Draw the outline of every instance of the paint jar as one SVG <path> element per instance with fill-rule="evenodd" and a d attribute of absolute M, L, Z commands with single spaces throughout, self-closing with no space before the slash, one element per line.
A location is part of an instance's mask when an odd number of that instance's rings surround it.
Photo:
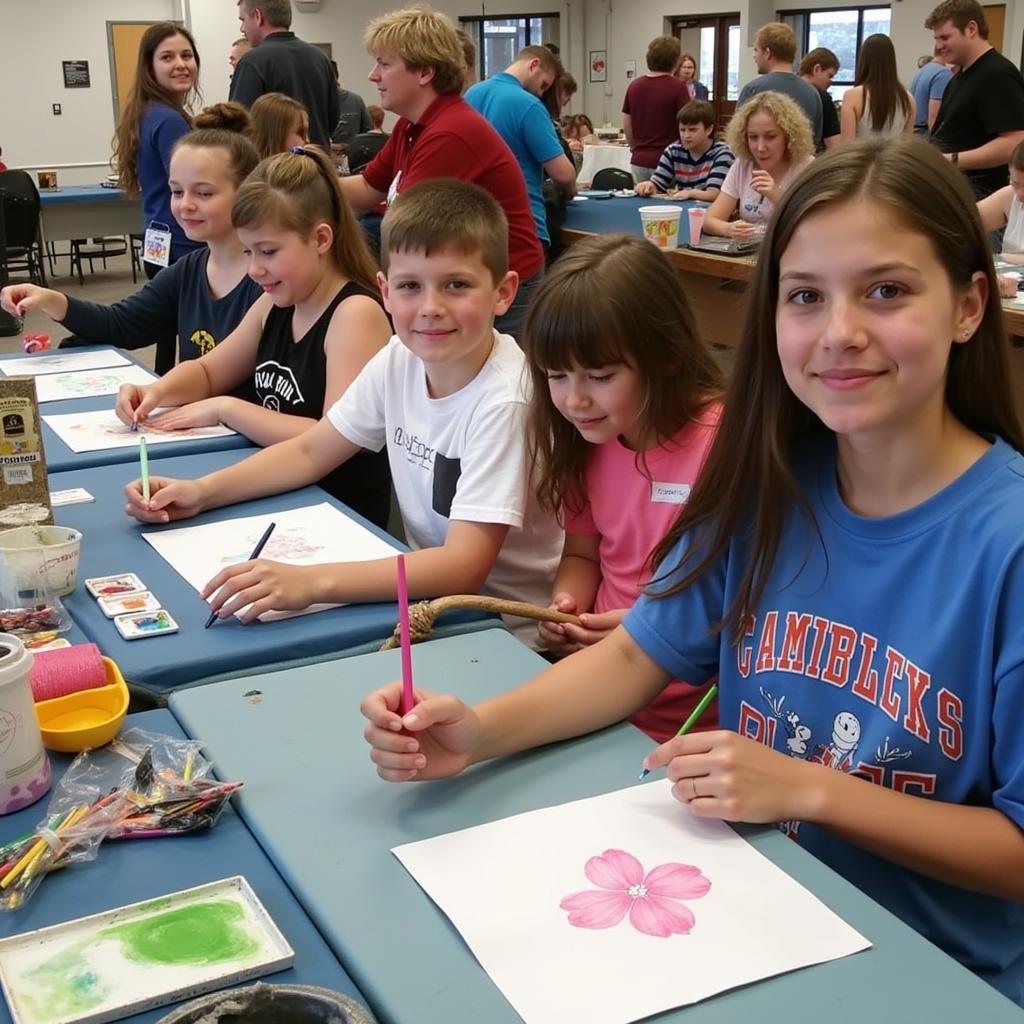
<path fill-rule="evenodd" d="M 0 814 L 12 813 L 37 801 L 49 790 L 51 782 L 50 764 L 44 749 L 35 710 L 29 676 L 33 656 L 26 650 L 18 636 L 0 632 Z"/>
<path fill-rule="evenodd" d="M 342 993 L 321 987 L 295 984 L 258 984 L 252 986 L 211 994 L 185 1004 L 159 1020 L 156 1024 L 235 1024 L 243 1021 L 247 1024 L 376 1024 L 375 1019 L 368 1009 Z"/>

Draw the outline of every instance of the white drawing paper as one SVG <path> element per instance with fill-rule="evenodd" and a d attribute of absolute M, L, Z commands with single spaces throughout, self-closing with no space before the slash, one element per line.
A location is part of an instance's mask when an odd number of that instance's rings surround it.
<path fill-rule="evenodd" d="M 399 549 L 376 535 L 327 502 L 255 516 L 142 534 L 146 541 L 198 592 L 218 573 L 228 566 L 247 560 L 259 539 L 272 521 L 275 529 L 259 557 L 292 565 L 317 565 L 336 562 L 355 562 L 396 556 Z M 301 611 L 272 611 L 259 616 L 263 622 L 338 607 L 333 604 L 315 604 Z"/>
<path fill-rule="evenodd" d="M 37 396 L 39 403 L 116 394 L 123 383 L 142 385 L 153 383 L 157 378 L 146 369 L 135 364 L 120 366 L 46 374 L 35 378 Z"/>
<path fill-rule="evenodd" d="M 131 361 L 114 349 L 98 351 L 79 351 L 72 349 L 55 351 L 49 354 L 13 359 L 0 359 L 0 371 L 6 376 L 32 376 L 75 371 L 89 370 L 114 366 L 128 365 Z"/>
<path fill-rule="evenodd" d="M 122 448 L 138 447 L 140 438 L 145 437 L 148 446 L 231 435 L 236 432 L 222 425 L 167 431 L 159 430 L 160 413 L 167 411 L 159 408 L 136 432 L 120 421 L 111 409 L 78 413 L 45 415 L 41 418 L 74 453 L 81 453 Z"/>
<path fill-rule="evenodd" d="M 698 818 L 671 796 L 669 783 L 664 780 L 529 813 L 396 848 L 392 852 L 455 926 L 487 973 L 527 1024 L 562 1024 L 569 1020 L 600 1024 L 624 1024 L 788 971 L 842 957 L 870 947 L 870 943 L 721 821 Z"/>

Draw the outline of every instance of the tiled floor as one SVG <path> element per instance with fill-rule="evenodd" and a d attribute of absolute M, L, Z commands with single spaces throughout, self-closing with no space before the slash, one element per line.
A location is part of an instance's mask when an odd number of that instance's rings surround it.
<path fill-rule="evenodd" d="M 84 286 L 79 286 L 77 278 L 70 275 L 67 258 L 58 259 L 56 267 L 57 275 L 49 280 L 49 287 L 76 297 L 99 303 L 113 303 L 140 288 L 145 282 L 145 275 L 140 275 L 138 282 L 133 285 L 129 257 L 111 258 L 105 271 L 97 261 L 95 273 L 84 273 Z M 52 321 L 44 313 L 34 312 L 26 317 L 23 334 L 44 333 L 50 335 L 55 348 L 61 339 L 71 333 L 59 324 Z M 0 354 L 4 354 L 21 351 L 21 335 L 10 337 L 0 337 Z M 133 351 L 132 355 L 152 368 L 155 353 L 155 345 L 145 349 Z"/>

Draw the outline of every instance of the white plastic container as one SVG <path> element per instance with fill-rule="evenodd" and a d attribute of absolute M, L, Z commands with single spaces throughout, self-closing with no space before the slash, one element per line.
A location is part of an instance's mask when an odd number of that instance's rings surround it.
<path fill-rule="evenodd" d="M 654 206 L 644 206 L 639 208 L 644 237 L 665 251 L 677 249 L 680 224 L 683 211 L 681 206 L 663 204 Z"/>
<path fill-rule="evenodd" d="M 0 555 L 7 563 L 14 576 L 17 591 L 35 591 L 60 597 L 66 596 L 74 590 L 77 580 L 82 535 L 79 531 L 63 526 L 22 526 L 0 532 Z"/>
<path fill-rule="evenodd" d="M 29 679 L 32 657 L 18 637 L 0 632 L 0 814 L 12 813 L 37 801 L 49 790 L 51 782 L 50 764 L 43 746 Z"/>

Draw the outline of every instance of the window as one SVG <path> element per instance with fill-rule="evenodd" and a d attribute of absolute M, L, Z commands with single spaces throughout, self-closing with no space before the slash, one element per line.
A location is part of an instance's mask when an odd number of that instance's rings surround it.
<path fill-rule="evenodd" d="M 847 89 L 853 85 L 857 58 L 863 39 L 875 33 L 890 35 L 891 7 L 864 7 L 856 8 L 785 12 L 780 15 L 781 20 L 793 28 L 797 39 L 797 65 L 804 54 L 817 47 L 826 47 L 836 53 L 841 65 L 829 91 L 834 100 L 840 100 Z"/>
<path fill-rule="evenodd" d="M 520 16 L 460 18 L 460 25 L 473 38 L 477 51 L 477 71 L 480 79 L 488 78 L 509 66 L 523 47 L 530 45 L 541 45 L 547 42 L 558 42 L 560 38 L 559 17 L 557 13 L 540 13 Z"/>

